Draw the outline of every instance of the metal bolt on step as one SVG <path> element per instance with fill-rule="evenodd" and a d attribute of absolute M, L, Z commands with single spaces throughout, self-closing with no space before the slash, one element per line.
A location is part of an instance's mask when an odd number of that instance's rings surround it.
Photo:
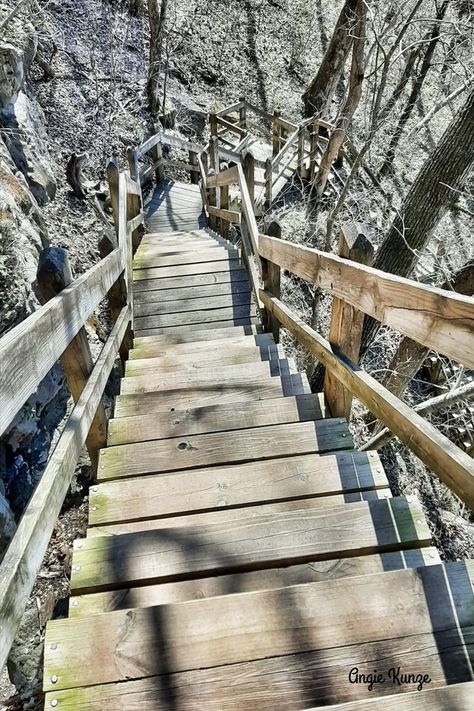
<path fill-rule="evenodd" d="M 50 703 L 51 707 L 56 707 L 58 703 L 59 702 L 55 699 L 52 699 Z"/>
<path fill-rule="evenodd" d="M 55 675 L 54 674 L 51 678 L 51 683 L 56 684 L 58 680 L 58 677 Z"/>

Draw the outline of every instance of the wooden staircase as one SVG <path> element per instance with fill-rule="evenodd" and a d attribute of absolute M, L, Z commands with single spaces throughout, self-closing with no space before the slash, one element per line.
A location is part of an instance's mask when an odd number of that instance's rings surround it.
<path fill-rule="evenodd" d="M 45 647 L 45 707 L 77 711 L 184 711 L 299 710 L 336 704 L 339 709 L 454 709 L 462 711 L 473 709 L 474 567 L 471 562 L 441 564 L 419 502 L 412 497 L 393 497 L 377 452 L 355 452 L 346 419 L 329 417 L 321 395 L 311 393 L 308 382 L 269 334 L 262 331 L 240 250 L 203 225 L 198 187 L 176 181 L 158 187 L 146 207 L 148 231 L 135 254 L 133 267 L 134 341 L 108 432 L 108 445 L 100 454 L 97 483 L 91 489 L 88 537 L 74 543 L 69 618 L 48 623 Z M 374 669 L 385 678 L 370 684 Z"/>

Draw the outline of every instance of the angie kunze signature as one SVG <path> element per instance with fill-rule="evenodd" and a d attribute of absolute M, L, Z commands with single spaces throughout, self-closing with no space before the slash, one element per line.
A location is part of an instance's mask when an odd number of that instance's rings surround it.
<path fill-rule="evenodd" d="M 431 683 L 431 678 L 429 674 L 414 673 L 402 671 L 401 667 L 392 667 L 385 671 L 381 671 L 373 670 L 373 672 L 365 673 L 360 672 L 359 667 L 353 667 L 350 671 L 348 676 L 350 684 L 361 684 L 366 685 L 369 691 L 373 690 L 374 686 L 387 683 L 398 686 L 415 685 L 416 690 L 421 691 L 424 685 Z"/>

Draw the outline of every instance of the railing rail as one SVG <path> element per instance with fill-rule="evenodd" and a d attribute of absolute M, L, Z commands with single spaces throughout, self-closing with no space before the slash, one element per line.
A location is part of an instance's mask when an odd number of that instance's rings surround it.
<path fill-rule="evenodd" d="M 130 339 L 132 312 L 131 270 L 133 250 L 137 246 L 143 217 L 141 186 L 137 179 L 136 153 L 129 151 L 131 172 L 135 179 L 122 172 L 112 162 L 107 169 L 118 245 L 101 246 L 102 260 L 79 278 L 70 283 L 70 272 L 64 250 L 45 249 L 45 259 L 40 258 L 38 280 L 44 298 L 49 299 L 42 307 L 0 339 L 0 433 L 5 432 L 26 401 L 30 398 L 56 362 L 61 359 L 75 405 L 67 420 L 42 476 L 25 510 L 0 566 L 0 668 L 3 668 L 34 584 L 83 447 L 87 443 L 93 468 L 97 465 L 98 449 L 106 444 L 105 418 L 98 423 L 96 414 L 102 407 L 103 392 L 119 352 L 125 357 Z M 108 297 L 114 325 L 94 365 L 83 326 L 101 301 Z M 56 296 L 58 282 L 65 285 Z M 91 435 L 94 425 L 98 429 Z"/>

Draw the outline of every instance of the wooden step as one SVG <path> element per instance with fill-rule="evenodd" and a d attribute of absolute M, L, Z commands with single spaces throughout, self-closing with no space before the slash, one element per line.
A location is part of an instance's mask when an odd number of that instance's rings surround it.
<path fill-rule="evenodd" d="M 161 302 L 187 300 L 191 301 L 197 299 L 231 296 L 230 295 L 250 294 L 250 288 L 247 281 L 230 282 L 225 284 L 211 284 L 186 288 L 152 290 L 144 291 L 139 291 L 134 294 L 134 305 L 145 304 L 149 302 Z"/>
<path fill-rule="evenodd" d="M 249 316 L 247 317 L 235 318 L 224 320 L 184 324 L 173 326 L 151 328 L 135 329 L 136 336 L 147 336 L 160 335 L 169 333 L 174 334 L 179 334 L 186 331 L 202 330 L 203 326 L 207 329 L 218 329 L 239 326 L 259 325 L 261 320 L 257 317 Z"/>
<path fill-rule="evenodd" d="M 146 303 L 134 302 L 134 311 L 135 317 L 152 316 L 183 313 L 188 314 L 195 311 L 213 311 L 219 309 L 224 309 L 229 313 L 235 315 L 236 310 L 246 306 L 250 312 L 250 307 L 253 302 L 253 298 L 249 289 L 245 289 L 240 292 L 223 295 L 207 296 L 200 298 L 180 298 L 179 294 L 176 295 L 176 299 L 163 301 L 157 295 L 155 300 L 151 299 L 149 294 Z M 255 315 L 255 308 L 252 308 L 253 315 Z"/>
<path fill-rule="evenodd" d="M 151 269 L 161 269 L 168 268 L 172 266 L 180 267 L 183 265 L 198 265 L 202 263 L 223 262 L 235 260 L 240 260 L 240 255 L 237 249 L 226 249 L 213 247 L 194 251 L 180 251 L 175 254 L 167 254 L 150 250 L 136 254 L 133 261 L 133 266 L 134 272 L 143 271 L 147 272 Z"/>
<path fill-rule="evenodd" d="M 221 432 L 134 443 L 110 447 L 101 450 L 99 458 L 99 480 L 104 480 L 185 469 L 267 459 L 300 454 L 330 452 L 353 448 L 353 443 L 345 420 L 335 419 L 323 419 L 312 422 L 302 422 L 265 426 L 228 432 Z"/>
<path fill-rule="evenodd" d="M 287 423 L 321 419 L 325 413 L 321 406 L 322 396 L 310 394 L 293 397 L 279 398 L 264 401 L 244 402 L 237 402 L 227 405 L 217 405 L 206 407 L 188 408 L 171 413 L 153 414 L 144 414 L 138 417 L 110 419 L 108 429 L 108 446 L 114 445 L 199 434 Z"/>
<path fill-rule="evenodd" d="M 258 348 L 252 344 L 234 345 L 234 347 L 228 347 L 227 343 L 221 345 L 220 350 L 202 348 L 194 352 L 189 352 L 176 355 L 168 351 L 167 355 L 159 357 L 135 358 L 127 361 L 125 371 L 126 376 L 140 375 L 147 370 L 163 373 L 168 372 L 182 372 L 210 368 L 217 365 L 225 366 L 256 362 L 279 360 L 284 360 L 284 352 L 281 346 L 272 345 Z"/>
<path fill-rule="evenodd" d="M 234 271 L 242 269 L 242 263 L 239 257 L 229 254 L 225 257 L 215 261 L 202 261 L 197 264 L 188 264 L 134 269 L 133 274 L 133 281 L 137 281 L 172 278 L 210 274 L 226 272 L 232 273 Z"/>
<path fill-rule="evenodd" d="M 188 514 L 156 519 L 145 519 L 93 526 L 88 527 L 86 538 L 98 536 L 114 536 L 126 533 L 137 533 L 143 531 L 154 531 L 185 526 L 198 526 L 229 522 L 245 519 L 252 519 L 283 512 L 307 509 L 320 512 L 346 504 L 357 505 L 363 502 L 391 499 L 392 497 L 389 487 L 348 493 L 326 495 L 314 498 L 307 498 L 279 501 L 236 508 L 228 508 L 224 506 L 220 509 L 212 511 Z"/>
<path fill-rule="evenodd" d="M 474 685 L 473 681 L 431 689 L 425 685 L 432 682 L 427 680 L 423 673 L 420 677 L 420 690 L 403 693 L 395 693 L 384 698 L 376 698 L 328 706 L 325 711 L 457 711 L 471 711 L 474 706 Z M 383 672 L 384 683 L 388 682 L 395 690 L 402 684 L 403 674 L 398 674 L 398 669 L 393 668 L 393 673 Z M 416 686 L 416 681 L 411 681 L 412 686 Z M 312 707 L 309 711 L 316 711 L 316 707 Z"/>
<path fill-rule="evenodd" d="M 285 364 L 283 360 L 275 365 L 269 362 L 249 363 L 226 366 L 215 366 L 208 369 L 199 369 L 192 373 L 184 372 L 169 373 L 151 372 L 145 368 L 142 374 L 125 377 L 121 379 L 121 394 L 142 394 L 148 392 L 164 391 L 178 389 L 194 388 L 199 385 L 218 384 L 223 390 L 227 383 L 242 382 L 254 383 L 279 376 L 281 370 L 285 370 Z"/>
<path fill-rule="evenodd" d="M 243 267 L 235 268 L 233 262 L 231 263 L 234 268 L 230 270 L 224 270 L 216 268 L 222 263 L 217 263 L 211 263 L 213 268 L 206 272 L 203 270 L 198 273 L 183 275 L 172 275 L 165 278 L 163 274 L 158 278 L 151 278 L 149 274 L 146 279 L 134 280 L 133 287 L 134 294 L 140 291 L 186 288 L 197 286 L 233 283 L 239 281 L 244 281 L 248 284 L 247 270 Z"/>
<path fill-rule="evenodd" d="M 69 616 L 74 618 L 83 617 L 119 610 L 182 602 L 223 595 L 273 589 L 294 585 L 322 582 L 341 578 L 375 574 L 385 571 L 439 564 L 441 561 L 435 547 L 424 548 L 324 561 L 312 561 L 300 565 L 228 575 L 139 587 L 132 587 L 117 591 L 71 596 L 69 607 Z"/>
<path fill-rule="evenodd" d="M 220 679 L 216 667 L 246 664 L 248 673 L 231 666 L 231 699 L 243 701 L 249 677 L 260 685 L 259 709 L 262 694 L 275 698 L 274 683 L 266 684 L 264 679 L 282 679 L 275 675 L 264 676 L 263 669 L 280 671 L 283 661 L 289 664 L 297 687 L 306 688 L 307 662 L 299 655 L 312 653 L 311 673 L 319 687 L 326 676 L 325 689 L 333 683 L 333 698 L 371 698 L 367 686 L 348 684 L 348 672 L 354 666 L 368 670 L 401 666 L 416 673 L 422 668 L 431 676 L 433 685 L 444 685 L 447 681 L 472 680 L 472 668 L 464 655 L 472 650 L 474 604 L 472 587 L 473 563 L 468 561 L 367 575 L 344 579 L 301 585 L 280 589 L 222 596 L 158 607 L 112 612 L 99 616 L 53 621 L 47 626 L 44 683 L 46 691 L 81 686 L 110 683 L 171 673 L 201 670 L 194 678 L 195 683 Z M 194 689 L 194 699 L 202 699 L 198 684 Z M 331 669 L 319 676 L 315 671 L 329 665 Z M 101 664 L 85 664 L 83 660 L 100 659 Z M 218 694 L 221 707 L 229 708 Z M 164 687 L 163 678 L 154 681 Z M 212 669 L 212 675 L 206 675 L 205 669 Z M 290 655 L 297 655 L 292 664 Z"/>
<path fill-rule="evenodd" d="M 184 577 L 205 577 L 209 575 L 275 567 L 304 562 L 308 560 L 321 560 L 431 545 L 431 536 L 419 503 L 409 503 L 402 496 L 391 499 L 335 507 L 325 510 L 306 509 L 278 512 L 266 516 L 239 519 L 202 526 L 185 526 L 112 536 L 100 536 L 84 540 L 80 549 L 75 550 L 72 565 L 71 590 L 76 593 L 95 592 L 119 587 L 173 581 Z"/>
<path fill-rule="evenodd" d="M 161 526 L 163 517 L 192 514 L 217 510 L 225 516 L 229 514 L 227 508 L 252 506 L 279 501 L 308 499 L 323 496 L 388 487 L 388 482 L 379 458 L 375 453 L 344 451 L 324 456 L 310 455 L 297 455 L 276 460 L 270 457 L 256 463 L 198 469 L 170 475 L 157 475 L 146 477 L 121 478 L 116 481 L 106 481 L 109 477 L 101 475 L 102 483 L 93 487 L 90 492 L 90 506 L 89 519 L 90 525 L 145 519 L 160 519 L 156 525 Z M 242 509 L 241 516 L 251 515 L 247 509 Z"/>
<path fill-rule="evenodd" d="M 241 327 L 207 331 L 196 330 L 187 336 L 171 335 L 162 335 L 154 337 L 135 337 L 134 342 L 134 347 L 130 352 L 130 360 L 160 357 L 168 357 L 175 353 L 177 358 L 188 354 L 192 357 L 197 354 L 218 349 L 229 351 L 234 348 L 239 349 L 251 349 L 255 347 L 262 349 L 274 345 L 273 336 L 269 334 L 250 333 L 246 335 Z M 254 327 L 248 327 L 248 332 Z"/>
<path fill-rule="evenodd" d="M 164 329 L 170 327 L 181 327 L 193 324 L 205 324 L 223 321 L 247 319 L 256 317 L 256 308 L 248 299 L 245 305 L 231 305 L 226 308 L 221 308 L 213 307 L 208 299 L 208 308 L 203 310 L 194 310 L 179 312 L 172 312 L 159 315 L 144 316 L 136 315 L 134 321 L 136 333 L 138 333 L 144 330 L 159 329 Z"/>

